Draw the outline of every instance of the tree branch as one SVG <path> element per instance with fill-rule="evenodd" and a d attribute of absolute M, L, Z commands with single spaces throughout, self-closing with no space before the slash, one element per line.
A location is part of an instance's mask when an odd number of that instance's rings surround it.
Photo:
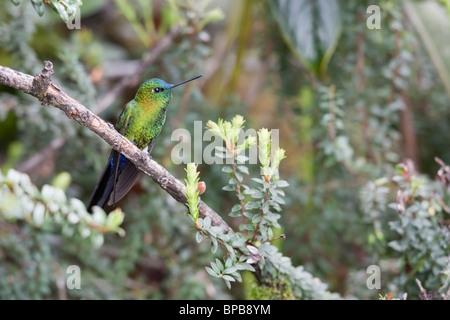
<path fill-rule="evenodd" d="M 0 65 L 0 84 L 8 86 L 29 94 L 39 99 L 43 105 L 51 105 L 60 109 L 65 112 L 68 118 L 73 119 L 95 133 L 110 145 L 114 149 L 129 159 L 140 170 L 150 177 L 156 182 L 177 201 L 185 205 L 187 201 L 185 194 L 185 187 L 183 183 L 178 180 L 163 167 L 149 157 L 147 153 L 139 149 L 129 140 L 116 131 L 113 127 L 89 110 L 79 102 L 74 99 L 61 90 L 57 85 L 51 83 L 51 74 L 53 74 L 53 64 L 49 61 L 44 61 L 44 68 L 41 74 L 34 77 Z M 209 217 L 213 225 L 222 227 L 226 232 L 233 231 L 226 222 L 212 209 L 202 201 L 200 201 L 199 208 L 199 213 L 202 218 Z"/>
<path fill-rule="evenodd" d="M 105 110 L 117 97 L 125 88 L 131 88 L 137 86 L 142 73 L 162 55 L 169 47 L 175 37 L 179 34 L 180 29 L 179 27 L 175 27 L 166 34 L 152 47 L 151 51 L 146 52 L 138 64 L 137 68 L 131 72 L 131 75 L 122 77 L 121 81 L 117 84 L 109 91 L 97 100 L 95 105 L 92 110 L 95 114 L 99 114 Z M 65 141 L 65 138 L 60 137 L 52 140 L 46 147 L 18 166 L 19 171 L 30 174 L 35 169 L 35 165 L 39 164 L 42 160 L 44 158 L 64 145 Z M 46 77 L 50 82 L 50 74 L 44 77 L 43 81 L 46 83 Z M 47 74 L 43 72 L 42 75 Z"/>

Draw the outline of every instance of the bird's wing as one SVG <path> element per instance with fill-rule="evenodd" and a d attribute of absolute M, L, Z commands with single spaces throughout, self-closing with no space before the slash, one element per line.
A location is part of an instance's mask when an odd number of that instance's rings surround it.
<path fill-rule="evenodd" d="M 128 161 L 124 168 L 117 173 L 118 178 L 115 183 L 107 204 L 109 207 L 121 200 L 129 191 L 133 186 L 137 180 L 142 174 L 135 166 L 131 161 Z M 150 156 L 154 143 L 153 139 L 147 147 L 147 152 Z M 113 172 L 116 172 L 115 162 L 113 156 Z M 116 162 L 119 162 L 118 158 Z"/>
<path fill-rule="evenodd" d="M 118 176 L 112 191 L 110 194 L 107 204 L 108 206 L 112 206 L 123 198 L 130 190 L 134 185 L 136 181 L 141 175 L 140 171 L 138 171 L 134 164 L 130 160 L 125 166 L 118 174 Z"/>
<path fill-rule="evenodd" d="M 123 135 L 125 135 L 131 118 L 132 110 L 133 109 L 135 105 L 135 101 L 133 100 L 127 103 L 127 104 L 122 110 L 117 120 L 115 127 L 117 131 Z"/>
<path fill-rule="evenodd" d="M 129 160 L 123 169 L 119 168 L 120 155 L 117 151 L 112 150 L 109 160 L 89 200 L 87 206 L 88 211 L 91 212 L 93 206 L 105 207 L 105 205 L 112 206 L 123 198 L 133 186 L 141 174 L 130 160 Z"/>
<path fill-rule="evenodd" d="M 119 201 L 126 195 L 133 186 L 137 180 L 142 174 L 135 166 L 131 161 L 128 161 L 124 168 L 118 173 L 118 177 L 110 196 L 107 205 L 110 206 Z M 154 143 L 154 140 L 152 139 L 147 148 L 147 152 L 150 156 Z M 113 171 L 115 172 L 115 167 L 113 167 Z M 113 164 L 114 162 L 114 156 L 113 158 Z"/>

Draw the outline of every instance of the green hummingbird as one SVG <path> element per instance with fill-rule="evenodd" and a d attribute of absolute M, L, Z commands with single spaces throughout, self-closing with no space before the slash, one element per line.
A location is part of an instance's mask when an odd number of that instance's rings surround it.
<path fill-rule="evenodd" d="M 131 141 L 141 150 L 147 149 L 148 154 L 150 154 L 156 139 L 160 133 L 165 122 L 167 106 L 172 98 L 172 89 L 180 85 L 201 77 L 201 75 L 175 84 L 170 84 L 160 79 L 155 78 L 147 81 L 141 85 L 136 94 L 134 99 L 127 103 L 119 116 L 115 126 L 116 130 Z M 105 207 L 114 205 L 128 193 L 135 183 L 139 176 L 139 172 L 133 163 L 123 155 L 114 150 L 112 150 L 107 164 L 88 202 L 87 208 L 90 213 L 93 206 Z"/>

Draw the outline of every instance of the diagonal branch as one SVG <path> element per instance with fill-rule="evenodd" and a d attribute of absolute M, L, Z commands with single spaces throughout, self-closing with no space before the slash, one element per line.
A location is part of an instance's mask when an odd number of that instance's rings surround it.
<path fill-rule="evenodd" d="M 178 27 L 174 27 L 155 44 L 152 49 L 144 54 L 138 66 L 131 76 L 126 76 L 108 92 L 98 99 L 92 111 L 97 114 L 99 114 L 105 110 L 117 97 L 126 88 L 131 88 L 137 86 L 143 72 L 151 65 L 167 50 L 174 39 L 179 34 L 180 28 Z M 40 163 L 48 154 L 57 150 L 65 143 L 65 138 L 58 137 L 51 141 L 48 146 L 19 165 L 18 169 L 22 172 L 29 173 L 35 170 L 35 165 Z M 41 83 L 46 83 L 46 79 L 50 80 L 51 75 L 46 72 L 42 72 L 36 80 L 41 79 Z"/>
<path fill-rule="evenodd" d="M 53 72 L 53 64 L 49 61 L 44 61 L 44 68 L 41 74 L 34 77 L 6 67 L 0 66 L 0 84 L 8 86 L 29 94 L 39 99 L 43 105 L 51 105 L 60 109 L 65 112 L 69 119 L 73 119 L 98 135 L 114 149 L 128 158 L 140 170 L 150 177 L 156 182 L 177 201 L 185 205 L 187 201 L 185 194 L 185 187 L 183 183 L 178 180 L 163 167 L 149 157 L 147 153 L 139 149 L 129 140 L 121 135 L 111 126 L 80 103 L 65 93 L 56 85 L 52 83 L 50 77 Z M 210 217 L 212 224 L 216 226 L 220 226 L 227 232 L 232 231 L 226 222 L 212 209 L 202 201 L 200 201 L 199 208 L 199 213 L 202 218 Z"/>

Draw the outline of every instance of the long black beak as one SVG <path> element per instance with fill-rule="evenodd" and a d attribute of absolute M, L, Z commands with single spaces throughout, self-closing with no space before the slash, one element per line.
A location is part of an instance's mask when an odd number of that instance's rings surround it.
<path fill-rule="evenodd" d="M 194 77 L 190 79 L 177 83 L 172 85 L 170 88 L 171 89 L 180 85 L 184 84 L 184 83 L 192 81 L 201 77 L 203 75 L 199 75 L 199 76 Z"/>

